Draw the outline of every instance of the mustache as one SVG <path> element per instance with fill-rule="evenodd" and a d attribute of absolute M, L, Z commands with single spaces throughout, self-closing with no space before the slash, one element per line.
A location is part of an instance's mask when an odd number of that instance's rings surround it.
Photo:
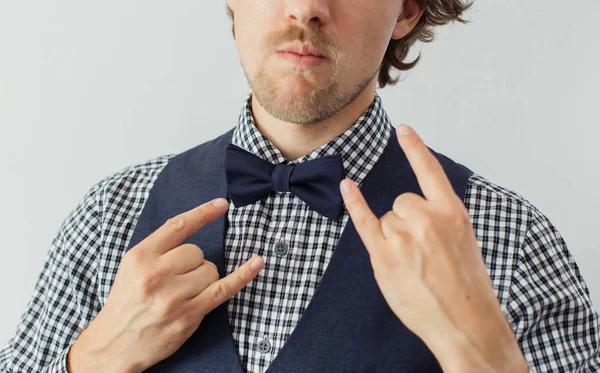
<path fill-rule="evenodd" d="M 279 45 L 290 43 L 298 40 L 302 42 L 310 44 L 320 51 L 332 58 L 337 57 L 339 48 L 336 42 L 322 31 L 320 28 L 304 28 L 294 25 L 282 31 L 275 31 L 268 34 L 266 38 L 266 44 L 269 49 L 276 49 Z"/>

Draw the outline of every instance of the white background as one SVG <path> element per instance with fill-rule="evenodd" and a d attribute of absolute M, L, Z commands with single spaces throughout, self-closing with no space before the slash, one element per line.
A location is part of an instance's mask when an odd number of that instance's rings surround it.
<path fill-rule="evenodd" d="M 217 136 L 232 128 L 248 91 L 222 1 L 175 1 L 138 0 L 92 2 L 68 0 L 49 1 L 0 0 L 0 332 L 0 346 L 12 336 L 31 295 L 46 253 L 60 224 L 93 183 L 127 166 L 167 153 L 178 153 Z M 599 197 L 600 172 L 599 125 L 600 48 L 598 44 L 600 1 L 582 0 L 569 3 L 545 0 L 479 0 L 467 17 L 473 22 L 468 25 L 456 24 L 441 31 L 434 43 L 422 47 L 422 61 L 399 85 L 379 91 L 395 125 L 405 122 L 416 128 L 429 146 L 498 184 L 522 194 L 547 215 L 563 235 L 590 288 L 596 307 L 600 306 Z"/>

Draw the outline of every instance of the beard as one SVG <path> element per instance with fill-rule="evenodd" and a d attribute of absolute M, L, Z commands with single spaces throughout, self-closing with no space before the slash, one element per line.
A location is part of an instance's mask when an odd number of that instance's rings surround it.
<path fill-rule="evenodd" d="M 352 102 L 369 84 L 377 73 L 378 69 L 345 92 L 341 89 L 341 69 L 339 47 L 317 28 L 303 29 L 293 26 L 287 30 L 270 34 L 266 39 L 267 51 L 272 53 L 275 48 L 283 43 L 298 40 L 308 42 L 326 53 L 331 62 L 333 72 L 326 82 L 307 93 L 282 93 L 276 79 L 265 70 L 266 60 L 271 54 L 265 54 L 259 68 L 254 77 L 249 77 L 244 67 L 245 75 L 253 94 L 261 105 L 269 114 L 278 119 L 286 122 L 300 124 L 310 124 L 322 122 L 333 116 Z M 292 68 L 291 73 L 305 76 L 311 74 L 311 69 Z"/>

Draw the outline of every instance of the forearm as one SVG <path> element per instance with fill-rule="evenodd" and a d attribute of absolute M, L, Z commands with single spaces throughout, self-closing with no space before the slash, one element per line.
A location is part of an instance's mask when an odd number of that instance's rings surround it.
<path fill-rule="evenodd" d="M 436 357 L 445 373 L 502 373 L 506 372 L 515 373 L 529 373 L 529 367 L 510 328 L 501 326 L 495 333 L 489 333 L 483 337 L 477 330 L 466 336 L 451 328 L 445 333 L 436 333 L 437 338 L 432 336 L 426 343 Z"/>
<path fill-rule="evenodd" d="M 68 373 L 108 372 L 123 373 L 138 373 L 144 371 L 135 362 L 132 357 L 126 355 L 127 348 L 117 348 L 118 342 L 115 341 L 113 345 L 108 344 L 97 340 L 94 336 L 94 329 L 92 323 L 88 328 L 84 330 L 76 342 L 72 345 L 68 355 L 67 361 Z"/>

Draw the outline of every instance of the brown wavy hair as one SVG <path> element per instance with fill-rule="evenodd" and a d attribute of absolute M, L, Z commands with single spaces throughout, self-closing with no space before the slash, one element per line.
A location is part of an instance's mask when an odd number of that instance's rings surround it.
<path fill-rule="evenodd" d="M 400 39 L 390 41 L 382 61 L 379 71 L 378 82 L 381 89 L 388 85 L 393 85 L 397 84 L 399 80 L 399 76 L 393 78 L 391 75 L 393 69 L 400 71 L 407 71 L 415 67 L 421 58 L 421 53 L 416 57 L 414 61 L 409 62 L 405 62 L 412 46 L 418 41 L 428 43 L 434 40 L 436 26 L 442 26 L 456 21 L 465 24 L 469 22 L 461 17 L 472 5 L 474 1 L 460 0 L 414 0 L 425 10 L 414 28 L 404 37 Z M 227 13 L 231 20 L 234 21 L 234 15 L 232 10 L 227 5 Z M 232 32 L 235 39 L 235 33 L 233 25 Z"/>

